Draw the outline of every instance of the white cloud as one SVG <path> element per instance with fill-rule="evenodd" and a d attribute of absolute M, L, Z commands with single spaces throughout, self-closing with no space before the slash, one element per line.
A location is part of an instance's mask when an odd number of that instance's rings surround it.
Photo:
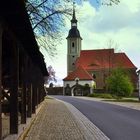
<path fill-rule="evenodd" d="M 95 15 L 89 16 L 86 11 L 85 13 L 85 17 L 89 17 L 88 18 L 85 22 L 88 20 L 88 25 L 90 25 L 86 28 L 95 32 L 101 32 L 112 31 L 116 32 L 125 27 L 133 26 L 133 28 L 138 27 L 135 25 L 139 25 L 138 20 L 140 15 L 140 11 L 136 10 L 134 11 L 130 9 L 135 6 L 134 5 L 130 5 L 133 7 L 128 7 L 127 3 L 123 3 L 123 2 L 118 5 L 108 6 L 101 6 L 99 10 L 100 11 L 97 11 Z M 94 9 L 90 4 L 90 8 Z M 88 5 L 87 9 L 89 7 Z"/>
<path fill-rule="evenodd" d="M 129 9 L 133 12 L 135 12 L 139 11 L 140 5 L 140 1 L 138 0 L 121 0 L 121 3 L 126 5 L 128 8 Z"/>

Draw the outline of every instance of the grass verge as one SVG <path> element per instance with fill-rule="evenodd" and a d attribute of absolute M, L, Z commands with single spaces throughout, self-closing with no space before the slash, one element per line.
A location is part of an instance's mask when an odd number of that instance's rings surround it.
<path fill-rule="evenodd" d="M 120 98 L 119 96 L 119 98 L 116 96 L 106 93 L 96 93 L 88 95 L 88 97 L 99 98 L 103 98 L 103 101 L 117 102 L 127 102 L 140 103 L 139 99 L 138 98 L 124 97 Z"/>
<path fill-rule="evenodd" d="M 129 102 L 136 103 L 140 103 L 140 101 L 137 99 L 138 100 L 134 99 L 130 99 L 124 98 L 126 99 L 117 99 L 107 100 L 103 100 L 103 101 L 116 102 Z"/>

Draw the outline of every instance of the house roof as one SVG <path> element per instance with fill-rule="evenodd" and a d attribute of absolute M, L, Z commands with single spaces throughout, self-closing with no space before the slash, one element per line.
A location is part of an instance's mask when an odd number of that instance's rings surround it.
<path fill-rule="evenodd" d="M 78 67 L 66 77 L 62 80 L 67 81 L 72 81 L 76 79 L 74 78 L 79 78 L 81 80 L 93 80 L 93 77 L 85 70 L 84 70 L 82 66 L 80 66 Z"/>
<path fill-rule="evenodd" d="M 7 5 L 7 1 L 5 1 L 3 0 L 1 5 L 0 6 L 0 15 L 2 19 L 18 39 L 23 46 L 26 51 L 34 63 L 39 67 L 43 74 L 44 75 L 48 75 L 48 74 L 44 61 L 43 55 L 40 53 L 39 48 L 35 39 L 35 37 L 32 29 L 31 24 L 29 20 L 29 17 L 26 10 L 24 0 L 16 0 L 8 1 L 8 3 Z"/>
<path fill-rule="evenodd" d="M 136 67 L 127 56 L 125 53 L 114 53 L 114 49 L 100 49 L 96 50 L 82 50 L 80 54 L 80 57 L 77 59 L 76 64 L 77 68 L 80 64 L 84 69 L 91 71 L 89 70 L 95 70 L 111 68 L 115 68 L 119 66 L 123 67 L 124 68 L 135 68 L 136 70 Z"/>

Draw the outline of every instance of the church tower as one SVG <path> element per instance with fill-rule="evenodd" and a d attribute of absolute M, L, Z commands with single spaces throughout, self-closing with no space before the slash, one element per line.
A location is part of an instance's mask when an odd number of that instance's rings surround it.
<path fill-rule="evenodd" d="M 74 4 L 73 6 L 73 13 L 71 23 L 71 30 L 70 28 L 69 33 L 66 39 L 67 39 L 67 48 L 68 46 L 67 51 L 67 75 L 74 70 L 75 70 L 75 63 L 76 59 L 80 56 L 81 47 L 81 43 L 82 39 L 80 35 L 80 33 L 77 27 L 77 22 L 78 22 L 76 18 L 75 13 Z"/>

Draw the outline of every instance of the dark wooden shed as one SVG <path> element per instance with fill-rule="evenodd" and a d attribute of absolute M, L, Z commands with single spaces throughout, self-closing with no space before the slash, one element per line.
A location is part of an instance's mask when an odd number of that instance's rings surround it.
<path fill-rule="evenodd" d="M 21 118 L 21 123 L 25 125 L 27 117 L 31 117 L 33 112 L 35 113 L 37 105 L 43 100 L 45 95 L 44 92 L 44 77 L 48 76 L 48 74 L 44 60 L 44 58 L 40 51 L 33 32 L 25 6 L 24 0 L 17 0 L 7 1 L 3 0 L 0 6 L 0 87 L 0 127 L 0 140 L 2 139 L 2 119 L 1 115 L 3 111 L 9 112 L 10 120 L 10 134 L 14 134 L 18 133 L 18 115 L 20 112 Z M 3 95 L 7 100 L 8 104 L 7 107 L 3 106 Z M 4 107 L 6 108 L 4 111 Z M 7 91 L 7 93 L 4 92 Z"/>

